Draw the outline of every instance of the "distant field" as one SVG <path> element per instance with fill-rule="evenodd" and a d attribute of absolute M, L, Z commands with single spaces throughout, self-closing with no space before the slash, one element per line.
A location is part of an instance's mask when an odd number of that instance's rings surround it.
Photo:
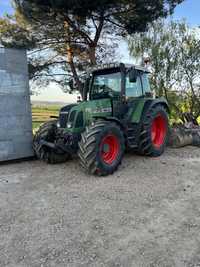
<path fill-rule="evenodd" d="M 33 131 L 37 130 L 41 124 L 52 119 L 51 116 L 58 116 L 59 112 L 59 109 L 62 107 L 59 105 L 48 105 L 42 106 L 36 105 L 32 105 L 32 115 Z"/>
<path fill-rule="evenodd" d="M 60 108 L 65 104 L 61 105 L 51 105 L 53 104 L 47 105 L 48 104 L 42 105 L 38 105 L 34 104 L 33 106 L 32 104 L 32 118 L 33 132 L 34 132 L 38 129 L 41 124 L 52 119 L 51 116 L 58 116 L 59 114 L 59 112 Z M 200 116 L 198 119 L 199 125 L 200 123 Z"/>

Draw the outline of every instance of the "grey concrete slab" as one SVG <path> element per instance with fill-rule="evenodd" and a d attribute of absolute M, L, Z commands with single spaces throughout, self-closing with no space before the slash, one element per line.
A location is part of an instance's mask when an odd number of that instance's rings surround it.
<path fill-rule="evenodd" d="M 27 51 L 23 50 L 0 48 L 0 161 L 15 159 L 32 156 L 33 155 L 32 146 L 32 124 L 31 111 L 30 96 L 28 78 L 28 73 L 26 52 Z"/>

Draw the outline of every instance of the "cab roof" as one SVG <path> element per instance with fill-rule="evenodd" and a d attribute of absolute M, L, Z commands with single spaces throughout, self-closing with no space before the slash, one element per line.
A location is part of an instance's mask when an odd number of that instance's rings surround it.
<path fill-rule="evenodd" d="M 90 69 L 90 73 L 94 73 L 94 72 L 106 70 L 120 68 L 123 66 L 124 68 L 129 69 L 134 68 L 143 72 L 148 73 L 149 73 L 149 70 L 147 68 L 140 66 L 132 64 L 116 63 L 109 63 L 107 64 L 100 65 L 98 66 L 93 67 L 95 68 Z"/>

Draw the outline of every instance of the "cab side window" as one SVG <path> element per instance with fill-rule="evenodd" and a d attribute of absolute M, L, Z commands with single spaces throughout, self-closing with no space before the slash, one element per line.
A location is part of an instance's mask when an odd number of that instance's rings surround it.
<path fill-rule="evenodd" d="M 145 73 L 140 77 L 142 78 L 142 82 L 143 86 L 144 94 L 146 93 L 150 93 L 151 91 L 150 85 L 148 77 L 148 75 L 149 74 Z"/>
<path fill-rule="evenodd" d="M 139 75 L 138 74 L 137 81 L 134 83 L 129 81 L 129 77 L 127 75 L 126 80 L 126 96 L 129 97 L 138 97 L 143 95 L 142 88 L 141 79 Z"/>

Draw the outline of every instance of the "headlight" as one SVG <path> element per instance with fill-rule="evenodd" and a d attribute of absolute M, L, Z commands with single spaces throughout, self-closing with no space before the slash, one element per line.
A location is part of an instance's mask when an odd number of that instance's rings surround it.
<path fill-rule="evenodd" d="M 60 122 L 58 120 L 56 124 L 57 128 L 60 128 Z"/>
<path fill-rule="evenodd" d="M 72 123 L 70 122 L 67 123 L 67 128 L 72 128 Z"/>

